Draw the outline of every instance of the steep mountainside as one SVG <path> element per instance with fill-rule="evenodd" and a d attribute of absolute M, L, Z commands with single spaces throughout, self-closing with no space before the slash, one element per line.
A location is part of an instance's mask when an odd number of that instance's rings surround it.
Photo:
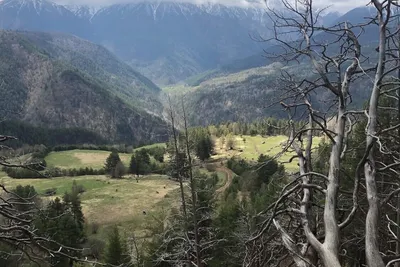
<path fill-rule="evenodd" d="M 281 79 L 282 71 L 290 73 L 300 80 L 304 78 L 311 79 L 314 72 L 312 68 L 308 62 L 286 66 L 279 62 L 275 62 L 263 67 L 254 68 L 229 74 L 219 77 L 208 79 L 195 86 L 182 85 L 166 88 L 172 95 L 177 95 L 177 99 L 184 95 L 191 123 L 198 125 L 216 124 L 228 121 L 238 121 L 247 122 L 266 117 L 287 118 L 287 114 L 283 111 L 280 101 L 287 96 L 287 92 Z M 359 79 L 353 84 L 351 89 L 352 95 L 352 105 L 358 107 L 363 105 L 371 87 L 370 79 Z M 316 93 L 312 100 L 315 110 L 324 110 L 330 107 L 330 100 L 333 96 L 325 90 L 321 90 Z M 375 56 L 372 47 L 364 47 L 370 51 L 369 55 L 371 59 Z M 296 115 L 301 115 L 302 112 L 298 111 Z"/>
<path fill-rule="evenodd" d="M 268 37 L 265 27 L 268 23 L 268 18 L 263 10 L 258 8 L 247 8 L 229 7 L 215 4 L 199 5 L 168 2 L 158 3 L 147 2 L 137 4 L 115 5 L 102 9 L 94 15 L 91 20 L 96 30 L 94 40 L 110 49 L 122 58 L 129 62 L 152 80 L 162 84 L 168 84 L 173 83 L 195 74 L 228 62 L 235 59 L 245 57 L 260 51 L 261 47 L 249 35 L 257 36 L 259 32 Z"/>
<path fill-rule="evenodd" d="M 268 37 L 269 33 L 266 27 L 270 22 L 264 10 L 257 6 L 250 6 L 243 8 L 213 4 L 198 5 L 186 3 L 150 1 L 146 1 L 129 4 L 119 4 L 97 9 L 84 6 L 62 6 L 43 0 L 5 0 L 0 3 L 0 27 L 4 29 L 43 31 L 71 33 L 104 46 L 113 52 L 123 60 L 138 68 L 141 72 L 152 80 L 162 84 L 168 84 L 177 82 L 197 73 L 225 64 L 235 59 L 246 57 L 260 51 L 261 46 L 250 37 L 260 34 L 264 37 Z"/>
<path fill-rule="evenodd" d="M 37 46 L 40 42 L 29 34 L 0 31 L 0 90 L 2 97 L 0 104 L 3 111 L 3 117 L 9 119 L 17 119 L 36 125 L 53 128 L 68 128 L 73 127 L 86 129 L 95 132 L 107 140 L 114 142 L 126 142 L 135 143 L 155 141 L 163 139 L 165 131 L 165 124 L 161 119 L 129 104 L 122 100 L 119 94 L 112 94 L 109 89 L 112 85 L 105 83 L 103 79 L 97 79 L 91 76 L 88 65 L 85 69 L 78 68 L 79 64 L 71 60 L 60 60 L 68 56 L 52 55 L 50 41 L 41 47 Z M 29 38 L 35 39 L 35 43 Z"/>
<path fill-rule="evenodd" d="M 160 115 L 163 109 L 158 100 L 160 89 L 148 79 L 139 73 L 135 71 L 128 65 L 119 60 L 105 48 L 74 36 L 58 33 L 53 34 L 32 32 L 21 32 L 20 34 L 31 41 L 46 52 L 52 58 L 68 63 L 68 64 L 107 85 L 106 89 L 111 93 L 121 97 L 126 103 L 146 109 L 149 112 L 153 112 Z"/>
<path fill-rule="evenodd" d="M 275 61 L 275 58 L 268 57 L 267 52 L 271 55 L 283 53 L 281 46 L 269 43 L 260 51 L 248 57 L 235 60 L 219 67 L 193 76 L 186 80 L 187 83 L 192 86 L 196 86 L 203 82 L 213 78 L 225 76 L 234 73 L 249 69 L 267 66 Z M 330 25 L 334 25 L 337 23 L 346 21 L 352 25 L 356 25 L 365 22 L 369 21 L 373 14 L 370 7 L 360 7 L 352 10 L 341 16 L 338 16 L 338 13 L 329 13 L 324 17 L 319 20 L 319 24 Z M 359 34 L 359 40 L 363 46 L 370 46 L 377 42 L 376 35 L 377 28 L 376 25 L 368 25 L 370 26 L 356 29 L 355 32 Z M 333 38 L 332 35 L 321 33 L 314 36 L 314 41 L 321 43 L 326 43 Z M 328 47 L 332 51 L 338 49 L 336 44 L 332 44 Z"/>
<path fill-rule="evenodd" d="M 5 0 L 0 3 L 0 27 L 4 29 L 41 31 L 48 32 L 62 32 L 71 34 L 75 34 L 84 38 L 90 37 L 87 35 L 90 31 L 90 23 L 85 19 L 78 17 L 65 7 L 54 3 L 43 0 Z"/>

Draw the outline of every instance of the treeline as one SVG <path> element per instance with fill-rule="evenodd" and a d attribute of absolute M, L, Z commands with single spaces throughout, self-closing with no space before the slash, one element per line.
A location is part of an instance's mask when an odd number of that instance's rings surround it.
<path fill-rule="evenodd" d="M 30 146 L 26 145 L 22 147 L 14 150 L 7 151 L 3 151 L 2 155 L 8 157 L 17 157 L 21 155 L 31 154 L 30 158 L 21 163 L 25 167 L 3 167 L 2 169 L 9 177 L 18 179 L 25 178 L 63 177 L 67 176 L 72 177 L 90 175 L 103 175 L 107 174 L 112 176 L 111 170 L 107 168 L 107 161 L 104 168 L 94 169 L 90 167 L 78 168 L 71 168 L 67 169 L 54 167 L 48 167 L 45 158 L 51 151 L 64 151 L 76 149 L 111 151 L 110 157 L 120 152 L 125 153 L 132 153 L 134 147 L 123 145 L 72 145 L 58 146 L 53 148 L 49 148 L 43 145 Z M 134 152 L 132 157 L 135 162 L 137 157 L 137 159 L 148 158 L 145 163 L 141 162 L 140 165 L 140 170 L 134 168 L 132 164 L 139 164 L 137 163 L 131 163 L 129 167 L 125 166 L 119 166 L 118 169 L 122 175 L 129 173 L 140 175 L 152 173 L 165 174 L 167 171 L 167 166 L 164 162 L 164 156 L 166 152 L 166 148 L 162 146 L 154 146 L 152 147 L 140 149 Z M 156 162 L 150 162 L 150 155 L 154 158 Z M 118 155 L 119 162 L 123 165 L 123 164 Z M 136 155 L 142 155 L 141 157 Z"/>
<path fill-rule="evenodd" d="M 105 175 L 106 173 L 104 168 L 98 169 L 94 169 L 90 167 L 80 168 L 75 168 L 65 169 L 50 167 L 52 168 L 45 168 L 45 166 L 41 165 L 42 169 L 38 170 L 30 166 L 25 168 L 21 167 L 7 167 L 3 168 L 3 171 L 6 172 L 9 177 L 17 179 L 34 178 L 38 178 L 38 179 L 42 178 L 51 177 L 70 177 L 90 175 Z"/>
<path fill-rule="evenodd" d="M 52 129 L 38 126 L 34 126 L 20 121 L 8 121 L 10 120 L 0 122 L 0 131 L 3 135 L 14 136 L 18 138 L 18 139 L 6 144 L 12 147 L 20 147 L 25 144 L 32 145 L 42 144 L 48 147 L 56 146 L 62 144 L 84 144 L 88 143 L 101 145 L 102 144 L 107 144 L 107 140 L 101 137 L 97 134 L 88 130 L 79 128 L 56 128 Z"/>
<path fill-rule="evenodd" d="M 77 150 L 75 149 L 87 150 L 108 151 L 116 151 L 120 153 L 132 153 L 132 152 L 135 147 L 131 145 L 122 144 L 114 145 L 100 144 L 100 145 L 85 143 L 86 144 L 62 145 L 58 145 L 51 148 L 51 150 L 57 152 L 62 151 Z"/>
<path fill-rule="evenodd" d="M 253 136 L 258 135 L 266 136 L 281 135 L 287 135 L 289 134 L 288 130 L 289 120 L 279 119 L 270 117 L 268 118 L 260 119 L 253 122 L 229 122 L 217 125 L 208 126 L 208 129 L 211 134 L 218 137 L 225 136 L 229 134 L 240 135 L 249 135 Z M 297 127 L 306 123 L 300 121 L 293 122 Z"/>
<path fill-rule="evenodd" d="M 18 179 L 25 178 L 63 177 L 70 177 L 90 175 L 109 175 L 114 178 L 120 178 L 126 174 L 143 175 L 151 173 L 166 174 L 168 167 L 168 165 L 164 163 L 164 156 L 166 152 L 166 148 L 161 146 L 156 146 L 149 148 L 145 148 L 137 150 L 133 153 L 129 166 L 125 166 L 121 160 L 117 151 L 116 150 L 112 151 L 107 159 L 103 168 L 98 169 L 94 169 L 90 167 L 65 169 L 53 167 L 47 167 L 44 158 L 48 154 L 48 149 L 44 147 L 39 151 L 33 153 L 31 158 L 25 163 L 26 167 L 3 167 L 3 171 L 5 171 L 9 177 Z M 154 158 L 155 162 L 150 161 L 150 155 Z"/>
<path fill-rule="evenodd" d="M 162 174 L 166 174 L 168 166 L 164 161 L 164 156 L 166 152 L 166 148 L 160 146 L 157 146 L 149 148 L 150 149 L 145 148 L 137 150 L 132 154 L 129 165 L 128 167 L 124 165 L 117 151 L 112 151 L 106 160 L 103 174 L 109 175 L 113 178 L 120 178 L 126 174 L 132 174 L 137 176 L 141 175 L 145 175 L 151 173 Z M 156 160 L 153 162 L 151 161 L 150 154 Z"/>

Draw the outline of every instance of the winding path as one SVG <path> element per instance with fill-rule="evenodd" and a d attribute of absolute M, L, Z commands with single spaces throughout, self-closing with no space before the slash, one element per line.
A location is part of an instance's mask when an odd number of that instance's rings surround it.
<path fill-rule="evenodd" d="M 216 168 L 216 171 L 225 173 L 226 179 L 226 181 L 224 185 L 216 190 L 216 193 L 219 194 L 225 192 L 229 187 L 232 183 L 233 177 L 233 172 L 229 169 L 223 166 L 221 166 Z"/>

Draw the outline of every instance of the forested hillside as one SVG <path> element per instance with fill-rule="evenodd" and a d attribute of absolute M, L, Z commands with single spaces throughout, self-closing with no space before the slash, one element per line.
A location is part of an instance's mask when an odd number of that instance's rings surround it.
<path fill-rule="evenodd" d="M 45 49 L 51 44 L 47 43 L 42 47 L 32 41 L 23 34 L 3 31 L 0 34 L 0 56 L 1 60 L 0 71 L 0 86 L 3 97 L 1 101 L 2 107 L 5 111 L 3 117 L 7 119 L 15 119 L 25 121 L 31 124 L 49 128 L 68 127 L 83 128 L 95 132 L 102 137 L 115 142 L 123 142 L 127 141 L 135 143 L 165 139 L 165 124 L 160 118 L 150 114 L 140 107 L 146 104 L 149 109 L 153 105 L 158 106 L 154 97 L 157 93 L 157 88 L 149 81 L 127 68 L 113 68 L 112 65 L 92 64 L 88 57 L 74 57 L 74 53 L 79 53 L 79 47 L 74 48 L 74 52 L 66 52 L 60 49 L 58 55 L 53 56 L 54 52 Z M 132 76 L 124 76 L 125 80 L 115 77 L 118 82 L 108 82 L 113 79 L 111 69 L 116 72 L 125 71 Z M 96 53 L 98 61 L 104 60 L 107 64 L 119 63 L 113 57 L 106 59 L 100 57 L 101 53 Z M 151 112 L 159 113 L 156 109 Z M 131 84 L 127 85 L 129 78 Z M 50 38 L 50 34 L 44 36 Z M 62 48 L 60 44 L 56 47 Z M 104 71 L 108 68 L 108 72 Z"/>
<path fill-rule="evenodd" d="M 205 80 L 196 86 L 182 85 L 178 85 L 171 87 L 167 87 L 165 90 L 178 98 L 183 97 L 187 104 L 189 117 L 189 121 L 195 125 L 201 125 L 216 124 L 228 121 L 245 122 L 249 122 L 266 117 L 272 116 L 278 118 L 287 118 L 287 114 L 283 110 L 280 101 L 290 96 L 285 89 L 289 85 L 282 80 L 282 73 L 286 73 L 300 79 L 311 79 L 317 75 L 309 64 L 305 62 L 300 64 L 287 65 L 277 62 L 263 67 L 255 68 L 229 74 L 225 74 L 215 78 Z M 352 84 L 354 92 L 351 105 L 355 107 L 361 107 L 365 102 L 369 92 L 368 85 L 371 80 L 359 79 Z M 332 98 L 328 93 L 321 91 L 309 97 L 315 106 L 322 110 L 327 111 L 333 102 Z M 370 47 L 366 47 L 366 51 L 371 51 Z M 297 116 L 301 116 L 301 112 L 297 112 Z M 371 58 L 377 54 L 371 53 Z"/>

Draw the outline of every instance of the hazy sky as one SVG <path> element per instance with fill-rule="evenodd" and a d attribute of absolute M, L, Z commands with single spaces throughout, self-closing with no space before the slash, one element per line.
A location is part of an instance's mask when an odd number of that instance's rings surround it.
<path fill-rule="evenodd" d="M 255 2 L 264 3 L 264 0 L 211 0 L 52 0 L 55 2 L 63 4 L 87 4 L 95 6 L 100 6 L 107 5 L 115 3 L 127 3 L 134 2 L 155 1 L 153 2 L 162 1 L 177 1 L 195 3 L 211 2 L 224 4 L 227 5 L 236 5 L 241 6 L 246 5 L 250 2 Z M 332 5 L 331 9 L 336 11 L 345 12 L 355 7 L 365 5 L 370 1 L 366 0 L 315 0 L 315 2 L 322 6 L 327 6 Z M 266 0 L 272 2 L 281 0 Z"/>

